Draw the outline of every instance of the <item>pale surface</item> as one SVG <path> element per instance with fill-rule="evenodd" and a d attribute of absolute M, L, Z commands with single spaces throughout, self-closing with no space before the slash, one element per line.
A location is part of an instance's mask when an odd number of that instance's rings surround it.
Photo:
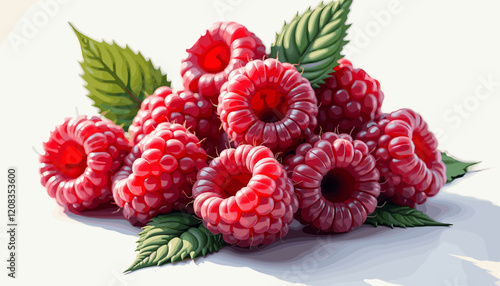
<path fill-rule="evenodd" d="M 12 29 L 18 22 L 29 8 L 32 5 L 37 1 L 35 0 L 24 0 L 20 1 L 4 0 L 0 0 L 0 17 L 1 21 L 0 28 L 0 44 L 5 40 Z"/>
<path fill-rule="evenodd" d="M 251 252 L 230 248 L 196 261 L 141 270 L 127 275 L 120 274 L 133 261 L 137 230 L 118 217 L 111 219 L 90 218 L 64 214 L 39 183 L 37 157 L 33 147 L 40 152 L 50 130 L 68 116 L 96 113 L 79 76 L 81 54 L 78 42 L 67 22 L 71 22 L 84 33 L 98 39 L 112 40 L 140 51 L 167 72 L 175 87 L 180 87 L 180 62 L 186 51 L 214 20 L 237 20 L 259 36 L 268 48 L 285 20 L 290 20 L 297 10 L 303 11 L 308 5 L 316 5 L 318 1 L 241 1 L 231 0 L 201 1 L 168 1 L 66 1 L 53 9 L 45 24 L 34 31 L 18 46 L 12 44 L 12 34 L 22 37 L 26 29 L 20 21 L 0 46 L 0 70 L 2 139 L 0 145 L 0 176 L 4 178 L 8 166 L 17 166 L 19 175 L 19 234 L 18 279 L 6 279 L 6 269 L 2 266 L 0 284 L 9 285 L 191 285 L 288 285 L 295 283 L 311 285 L 493 285 L 499 281 L 500 256 L 498 220 L 500 216 L 500 189 L 498 185 L 500 160 L 497 110 L 500 106 L 500 37 L 498 33 L 500 1 L 395 1 L 400 4 L 388 21 L 376 20 L 378 11 L 388 10 L 389 1 L 355 1 L 350 17 L 351 27 L 350 59 L 380 81 L 386 96 L 384 112 L 408 106 L 421 113 L 433 130 L 440 133 L 440 148 L 465 160 L 483 161 L 474 170 L 480 170 L 444 188 L 442 192 L 420 209 L 437 220 L 454 224 L 448 228 L 389 229 L 364 226 L 348 234 L 329 236 L 316 236 L 305 234 L 295 227 L 285 239 L 261 250 Z M 22 17 L 31 23 L 44 12 L 38 2 Z M 5 230 L 0 233 L 0 260 L 7 258 Z M 2 193 L 0 207 L 2 230 L 6 222 L 6 194 Z M 481 87 L 488 76 L 495 84 Z M 2 2 L 2 13 L 10 6 Z M 0 18 L 2 28 L 9 24 Z"/>

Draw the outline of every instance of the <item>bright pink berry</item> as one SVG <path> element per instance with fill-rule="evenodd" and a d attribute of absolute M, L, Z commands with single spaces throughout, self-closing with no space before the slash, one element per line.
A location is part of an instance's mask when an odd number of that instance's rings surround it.
<path fill-rule="evenodd" d="M 191 188 L 195 180 L 198 170 L 206 166 L 206 153 L 200 146 L 199 139 L 182 125 L 165 122 L 155 126 L 155 130 L 148 134 L 136 145 L 125 159 L 123 167 L 118 171 L 112 179 L 113 195 L 118 206 L 122 208 L 124 216 L 133 225 L 144 225 L 153 217 L 163 213 L 167 213 L 173 210 L 190 210 L 186 206 L 191 200 Z"/>
<path fill-rule="evenodd" d="M 380 89 L 380 85 L 378 81 L 369 76 L 364 70 L 354 68 L 350 61 L 346 59 L 341 59 L 338 66 L 334 68 L 334 72 L 325 81 L 319 88 L 315 90 L 319 103 L 318 124 L 321 128 L 321 132 L 332 132 L 352 134 L 354 136 L 358 132 L 365 122 L 372 120 L 381 115 L 381 106 L 384 98 L 384 94 Z"/>
<path fill-rule="evenodd" d="M 437 140 L 433 133 L 428 130 L 427 124 L 419 114 L 409 109 L 400 109 L 400 110 L 384 115 L 377 121 L 367 122 L 357 136 L 357 139 L 364 141 L 377 159 L 377 167 L 381 173 L 382 199 L 389 199 L 399 205 L 414 207 L 425 202 L 427 198 L 437 194 L 446 181 L 446 167 L 441 159 L 441 154 L 437 148 Z"/>
<path fill-rule="evenodd" d="M 213 234 L 222 233 L 224 240 L 229 243 L 244 247 L 266 244 L 270 244 L 278 238 L 284 237 L 287 233 L 298 205 L 297 199 L 294 194 L 292 181 L 287 177 L 282 165 L 276 161 L 271 150 L 263 146 L 254 147 L 250 145 L 242 144 L 235 149 L 231 148 L 225 150 L 206 167 L 200 170 L 197 175 L 197 181 L 193 187 L 194 205 L 195 213 L 203 219 L 204 223 Z"/>
<path fill-rule="evenodd" d="M 380 191 L 380 186 L 378 182 L 380 176 L 378 171 L 375 167 L 376 162 L 374 157 L 370 155 L 367 147 L 362 141 L 354 140 L 347 134 L 338 135 L 332 132 L 328 132 L 316 138 L 310 143 L 304 143 L 297 148 L 295 155 L 285 158 L 284 164 L 295 184 L 295 192 L 299 201 L 299 209 L 296 215 L 300 222 L 308 224 L 317 229 L 326 232 L 349 232 L 352 228 L 360 226 L 375 209 Z"/>
<path fill-rule="evenodd" d="M 227 140 L 216 112 L 216 108 L 206 99 L 202 96 L 187 90 L 173 90 L 169 87 L 161 87 L 156 90 L 154 94 L 146 98 L 143 102 L 129 129 L 129 133 L 134 144 L 136 144 L 146 135 L 152 132 L 159 123 L 166 122 L 184 124 L 188 130 L 196 135 L 201 141 L 201 145 L 206 151 L 209 156 L 216 157 L 218 152 L 226 148 Z"/>
<path fill-rule="evenodd" d="M 51 133 L 49 140 L 43 144 L 44 154 L 40 156 L 40 167 L 41 183 L 47 190 L 48 194 L 69 211 L 75 213 L 96 207 L 100 204 L 112 201 L 112 195 L 110 191 L 111 184 L 109 178 L 121 167 L 123 159 L 129 152 L 131 147 L 125 136 L 123 129 L 106 119 L 101 119 L 95 116 L 91 117 L 82 115 L 73 119 L 67 118 L 63 124 L 57 126 Z"/>
<path fill-rule="evenodd" d="M 221 87 L 226 80 L 231 71 L 244 65 L 251 60 L 265 57 L 265 47 L 260 39 L 248 30 L 245 26 L 234 22 L 216 22 L 207 30 L 205 35 L 201 36 L 193 46 L 187 50 L 189 56 L 181 62 L 181 75 L 183 79 L 184 88 L 201 94 L 215 104 Z"/>
<path fill-rule="evenodd" d="M 318 111 L 316 98 L 309 82 L 300 75 L 293 65 L 286 63 L 282 63 L 275 59 L 267 59 L 263 61 L 259 60 L 251 61 L 243 67 L 232 72 L 227 81 L 222 88 L 219 98 L 218 110 L 224 129 L 230 137 L 238 143 L 267 146 L 274 152 L 280 151 L 284 152 L 293 149 L 295 145 L 303 139 L 311 135 L 317 124 L 316 117 Z"/>

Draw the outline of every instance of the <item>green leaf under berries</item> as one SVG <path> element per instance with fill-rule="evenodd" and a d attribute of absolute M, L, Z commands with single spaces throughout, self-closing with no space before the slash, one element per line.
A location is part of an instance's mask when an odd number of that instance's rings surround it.
<path fill-rule="evenodd" d="M 123 48 L 114 43 L 98 42 L 82 34 L 74 27 L 70 24 L 79 40 L 81 47 L 83 59 L 81 66 L 83 70 L 82 78 L 87 82 L 86 87 L 89 92 L 88 97 L 94 101 L 94 106 L 98 107 L 105 117 L 113 121 L 119 125 L 124 125 L 125 131 L 130 126 L 134 117 L 140 108 L 141 104 L 145 97 L 152 94 L 157 87 L 164 86 L 170 86 L 170 83 L 159 68 L 155 68 L 150 60 L 146 60 L 141 53 L 135 53 L 127 46 Z"/>
<path fill-rule="evenodd" d="M 404 228 L 409 227 L 432 226 L 450 226 L 451 224 L 437 222 L 432 219 L 420 211 L 406 206 L 398 206 L 390 203 L 386 203 L 382 206 L 377 207 L 375 211 L 369 216 L 365 222 L 365 224 L 370 224 L 377 228 L 380 225 L 384 225 L 392 228 L 395 227 L 400 227 Z"/>
<path fill-rule="evenodd" d="M 343 46 L 348 42 L 344 39 L 350 26 L 345 23 L 353 0 L 335 0 L 326 5 L 322 4 L 313 10 L 309 9 L 301 15 L 297 15 L 290 23 L 283 26 L 281 33 L 276 35 L 275 43 L 271 47 L 271 57 L 277 58 L 282 62 L 286 62 L 294 64 L 298 64 L 297 70 L 302 72 L 302 76 L 310 81 L 313 88 L 319 87 L 338 64 Z"/>
<path fill-rule="evenodd" d="M 135 251 L 139 251 L 136 259 L 130 267 L 124 272 L 128 272 L 151 266 L 159 266 L 163 264 L 177 262 L 186 259 L 195 259 L 200 256 L 205 256 L 209 253 L 216 252 L 225 245 L 220 234 L 214 235 L 208 231 L 200 221 L 191 214 L 179 213 L 171 213 L 158 216 L 152 219 L 139 235 L 138 245 Z"/>
<path fill-rule="evenodd" d="M 458 178 L 462 177 L 468 172 L 468 168 L 473 165 L 480 163 L 478 162 L 472 162 L 468 163 L 459 161 L 443 152 L 441 152 L 443 162 L 446 166 L 447 183 L 448 183 Z"/>

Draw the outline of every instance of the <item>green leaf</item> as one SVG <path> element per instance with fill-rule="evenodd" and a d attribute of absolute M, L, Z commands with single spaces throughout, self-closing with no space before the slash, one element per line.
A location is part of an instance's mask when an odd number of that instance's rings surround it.
<path fill-rule="evenodd" d="M 322 3 L 314 10 L 310 8 L 301 15 L 297 15 L 290 23 L 283 26 L 281 33 L 276 35 L 275 43 L 271 47 L 271 57 L 279 59 L 280 61 L 295 64 L 298 71 L 302 72 L 302 76 L 309 80 L 313 88 L 319 87 L 338 64 L 338 60 L 342 58 L 341 53 L 343 46 L 348 42 L 344 39 L 347 33 L 346 32 L 350 25 L 346 25 L 346 21 L 352 0 L 335 0 L 326 5 Z"/>
<path fill-rule="evenodd" d="M 365 222 L 365 224 L 370 224 L 377 228 L 380 225 L 384 225 L 392 228 L 395 227 L 400 227 L 404 228 L 408 227 L 431 226 L 450 226 L 451 224 L 437 222 L 432 219 L 420 211 L 416 210 L 416 209 L 404 206 L 399 206 L 389 203 L 385 203 L 384 205 L 377 207 L 375 211 L 369 216 Z"/>
<path fill-rule="evenodd" d="M 136 54 L 127 46 L 123 48 L 114 43 L 98 42 L 80 33 L 74 26 L 70 24 L 79 40 L 81 46 L 83 61 L 80 63 L 83 70 L 82 78 L 86 81 L 86 87 L 89 92 L 88 97 L 94 101 L 94 106 L 96 106 L 104 116 L 119 125 L 123 124 L 126 131 L 131 124 L 133 119 L 140 108 L 141 104 L 145 97 L 152 94 L 157 87 L 164 86 L 170 86 L 170 83 L 159 68 L 155 68 L 150 60 L 146 60 L 140 52 Z"/>
<path fill-rule="evenodd" d="M 458 178 L 462 177 L 468 172 L 468 168 L 473 165 L 480 163 L 478 162 L 472 162 L 468 163 L 459 161 L 443 152 L 441 152 L 443 162 L 446 166 L 447 183 L 448 183 Z"/>
<path fill-rule="evenodd" d="M 214 235 L 206 229 L 199 219 L 190 214 L 176 212 L 167 214 L 161 215 L 152 219 L 139 235 L 138 245 L 136 251 L 139 251 L 135 261 L 125 272 L 129 272 L 137 270 L 141 268 L 152 266 L 159 266 L 163 264 L 176 262 L 188 259 L 195 259 L 200 256 L 205 256 L 209 253 L 216 252 L 225 245 L 221 235 Z"/>

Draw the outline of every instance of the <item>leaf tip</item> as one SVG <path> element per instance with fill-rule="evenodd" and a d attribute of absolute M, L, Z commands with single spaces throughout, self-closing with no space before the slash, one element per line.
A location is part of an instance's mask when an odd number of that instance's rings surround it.
<path fill-rule="evenodd" d="M 123 271 L 123 274 L 128 274 L 134 271 L 135 270 L 134 267 L 136 265 L 131 265 L 130 267 Z"/>
<path fill-rule="evenodd" d="M 84 35 L 77 29 L 76 28 L 73 24 L 74 23 L 69 22 L 68 23 L 78 37 L 80 37 L 80 35 Z"/>

